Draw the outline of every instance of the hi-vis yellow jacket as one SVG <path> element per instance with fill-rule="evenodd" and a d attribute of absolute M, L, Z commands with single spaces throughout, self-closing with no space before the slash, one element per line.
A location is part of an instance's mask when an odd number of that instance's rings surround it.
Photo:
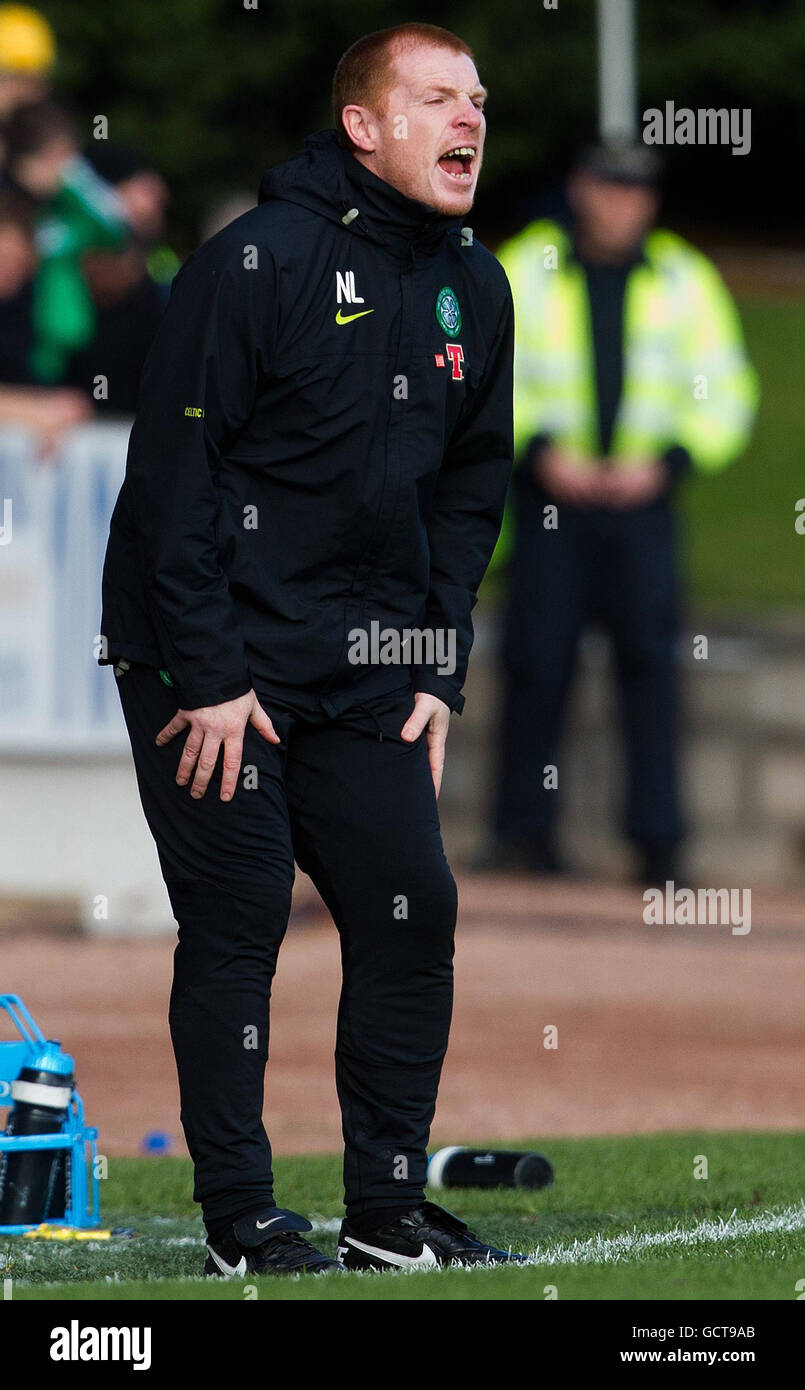
<path fill-rule="evenodd" d="M 714 265 L 701 253 L 672 232 L 657 229 L 649 233 L 643 244 L 643 259 L 629 274 L 624 305 L 623 390 L 610 448 L 611 461 L 621 467 L 660 457 L 671 445 L 683 445 L 698 468 L 712 473 L 728 464 L 747 444 L 758 398 L 757 378 L 747 356 L 736 308 Z M 571 254 L 570 238 L 558 223 L 537 220 L 504 245 L 498 253 L 510 280 L 515 306 L 515 453 L 519 458 L 533 435 L 548 434 L 580 465 L 600 457 L 593 348 L 584 273 Z"/>

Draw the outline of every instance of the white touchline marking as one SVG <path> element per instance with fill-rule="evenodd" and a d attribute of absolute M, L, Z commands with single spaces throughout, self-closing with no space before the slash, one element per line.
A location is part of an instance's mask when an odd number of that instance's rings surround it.
<path fill-rule="evenodd" d="M 523 1263 L 516 1265 L 451 1266 L 449 1271 L 441 1267 L 389 1270 L 383 1275 L 410 1278 L 456 1271 L 470 1276 L 477 1270 L 524 1269 L 554 1265 L 593 1264 L 611 1264 L 657 1248 L 689 1247 L 776 1232 L 789 1233 L 805 1230 L 805 1201 L 784 1208 L 779 1212 L 765 1212 L 753 1217 L 737 1217 L 734 1211 L 728 1218 L 708 1218 L 688 1228 L 677 1225 L 665 1231 L 639 1233 L 635 1230 L 615 1237 L 597 1237 L 541 1251 L 539 1247 Z M 146 1276 L 144 1282 L 156 1284 L 167 1282 L 208 1283 L 203 1275 L 168 1275 Z M 145 1236 L 143 1240 L 152 1240 L 161 1247 L 207 1244 L 202 1237 L 169 1237 L 165 1239 Z M 335 1219 L 313 1223 L 314 1229 L 334 1230 L 341 1222 Z M 38 1288 L 64 1287 L 65 1280 L 37 1281 Z M 349 1277 L 362 1279 L 375 1277 L 373 1271 L 353 1271 Z M 124 1274 L 121 1281 L 143 1281 L 141 1276 Z M 109 1245 L 99 1242 L 95 1247 L 99 1253 L 109 1253 Z M 17 1279 L 19 1289 L 33 1285 L 29 1279 Z M 99 1271 L 97 1279 L 110 1278 Z"/>
<path fill-rule="evenodd" d="M 528 1258 L 528 1265 L 542 1265 L 615 1263 L 626 1257 L 640 1254 L 653 1249 L 678 1246 L 682 1248 L 701 1244 L 716 1243 L 757 1234 L 805 1230 L 805 1202 L 787 1207 L 778 1213 L 766 1212 L 750 1218 L 738 1218 L 734 1211 L 729 1218 L 709 1218 L 687 1228 L 677 1225 L 666 1231 L 642 1232 L 635 1231 L 608 1238 L 600 1236 L 547 1250 L 543 1252 L 538 1248 Z"/>
<path fill-rule="evenodd" d="M 611 1237 L 598 1236 L 544 1249 L 538 1246 L 519 1267 L 584 1264 L 611 1264 L 657 1249 L 678 1247 L 682 1249 L 702 1244 L 714 1244 L 759 1234 L 805 1230 L 805 1202 L 785 1207 L 781 1212 L 764 1212 L 752 1217 L 737 1217 L 734 1211 L 728 1218 L 707 1218 L 690 1227 L 676 1225 L 664 1231 L 639 1232 L 635 1230 Z M 314 1230 L 333 1230 L 339 1222 L 333 1221 L 314 1222 Z M 465 1273 L 476 1269 L 500 1269 L 508 1266 L 479 1265 L 460 1267 Z M 179 1243 L 169 1240 L 161 1244 Z"/>

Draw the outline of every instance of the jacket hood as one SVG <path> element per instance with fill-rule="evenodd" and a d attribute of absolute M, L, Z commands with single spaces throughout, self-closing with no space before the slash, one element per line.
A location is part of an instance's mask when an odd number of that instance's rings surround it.
<path fill-rule="evenodd" d="M 461 236 L 463 218 L 446 216 L 401 192 L 375 175 L 339 145 L 335 130 L 327 130 L 309 137 L 301 151 L 265 174 L 260 185 L 259 203 L 279 199 L 305 207 L 330 221 L 342 223 L 355 233 L 374 241 L 397 256 L 409 256 L 412 247 L 427 252 L 436 251 L 448 235 Z M 463 240 L 471 239 L 471 233 L 466 228 Z"/>

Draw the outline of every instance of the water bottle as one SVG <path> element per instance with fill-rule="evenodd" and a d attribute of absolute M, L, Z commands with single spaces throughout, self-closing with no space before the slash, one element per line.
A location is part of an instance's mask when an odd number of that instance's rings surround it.
<path fill-rule="evenodd" d="M 36 1224 L 64 1216 L 67 1203 L 67 1151 L 63 1149 L 4 1151 L 0 1156 L 0 1225 L 21 1225 Z M 34 1136 L 61 1132 L 66 1118 L 74 1083 L 72 1057 L 62 1051 L 58 1041 L 49 1039 L 23 1069 L 11 1086 L 13 1105 L 5 1131 L 8 1136 Z"/>
<path fill-rule="evenodd" d="M 550 1186 L 554 1179 L 553 1167 L 547 1158 L 539 1153 L 474 1149 L 457 1146 L 442 1148 L 430 1158 L 427 1179 L 429 1186 L 439 1189 L 444 1187 L 467 1188 L 515 1187 L 536 1189 Z"/>

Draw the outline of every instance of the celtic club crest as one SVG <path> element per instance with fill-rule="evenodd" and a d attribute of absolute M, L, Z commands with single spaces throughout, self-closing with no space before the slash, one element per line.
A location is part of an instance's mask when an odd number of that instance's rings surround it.
<path fill-rule="evenodd" d="M 451 287 L 445 286 L 439 292 L 436 303 L 436 315 L 439 325 L 448 336 L 456 337 L 461 329 L 462 323 L 461 312 L 456 294 Z"/>

